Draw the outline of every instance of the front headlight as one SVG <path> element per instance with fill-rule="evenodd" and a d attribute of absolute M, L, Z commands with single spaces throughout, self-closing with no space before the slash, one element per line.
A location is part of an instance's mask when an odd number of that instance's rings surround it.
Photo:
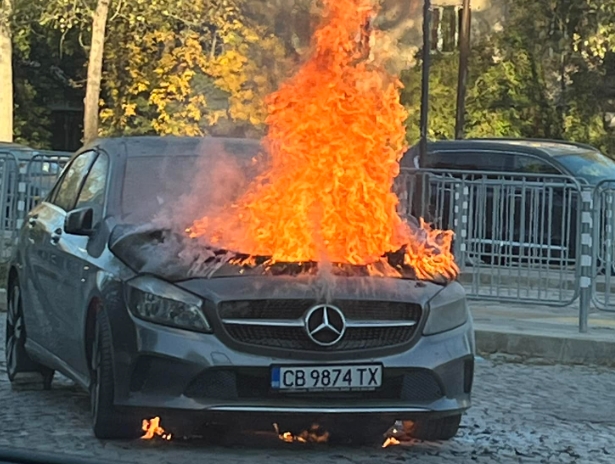
<path fill-rule="evenodd" d="M 128 282 L 126 299 L 130 310 L 136 317 L 160 324 L 185 329 L 204 332 L 211 332 L 211 327 L 203 312 L 203 300 L 169 283 L 150 276 L 140 276 Z"/>
<path fill-rule="evenodd" d="M 429 313 L 427 322 L 423 330 L 423 335 L 433 335 L 454 329 L 466 323 L 469 317 L 469 310 L 466 297 L 462 287 L 453 284 L 439 292 L 429 303 Z"/>

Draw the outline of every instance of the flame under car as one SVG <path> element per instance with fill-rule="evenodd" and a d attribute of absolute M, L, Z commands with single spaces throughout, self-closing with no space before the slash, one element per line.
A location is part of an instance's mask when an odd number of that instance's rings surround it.
<path fill-rule="evenodd" d="M 445 279 L 419 280 L 411 272 L 397 277 L 374 276 L 363 267 L 334 263 L 273 263 L 265 257 L 251 257 L 200 243 L 185 233 L 177 211 L 198 166 L 223 156 L 234 159 L 249 178 L 260 143 L 238 139 L 137 137 L 98 140 L 75 155 L 45 201 L 31 211 L 21 233 L 8 280 L 7 369 L 11 381 L 24 372 L 41 372 L 48 388 L 55 370 L 68 376 L 91 393 L 94 434 L 100 438 L 126 438 L 141 434 L 142 418 L 160 416 L 169 430 L 185 434 L 213 424 L 219 427 L 251 424 L 268 428 L 275 422 L 285 431 L 316 423 L 341 434 L 381 436 L 395 420 L 406 421 L 409 435 L 421 439 L 448 439 L 456 434 L 462 414 L 469 408 L 474 366 L 474 334 L 465 294 L 459 283 Z M 206 182 L 215 195 L 214 174 Z"/>

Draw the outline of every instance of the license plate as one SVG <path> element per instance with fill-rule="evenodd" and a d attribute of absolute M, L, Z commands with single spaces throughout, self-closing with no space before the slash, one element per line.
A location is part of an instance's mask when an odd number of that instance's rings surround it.
<path fill-rule="evenodd" d="M 382 385 L 382 366 L 374 364 L 362 365 L 316 366 L 302 366 L 298 367 L 284 366 L 273 367 L 271 373 L 271 389 L 286 391 L 337 391 L 374 390 Z"/>

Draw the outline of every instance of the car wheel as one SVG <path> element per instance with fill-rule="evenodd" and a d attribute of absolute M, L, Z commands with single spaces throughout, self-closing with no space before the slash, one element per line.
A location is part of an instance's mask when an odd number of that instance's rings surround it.
<path fill-rule="evenodd" d="M 404 430 L 406 434 L 412 438 L 429 441 L 433 441 L 448 440 L 452 438 L 456 435 L 460 425 L 461 419 L 461 414 L 437 419 L 422 419 L 415 421 L 404 421 Z"/>
<path fill-rule="evenodd" d="M 34 361 L 30 357 L 25 350 L 26 332 L 23 313 L 23 307 L 19 284 L 15 282 L 10 290 L 8 294 L 6 323 L 5 344 L 6 367 L 9 380 L 13 383 L 19 373 L 30 373 L 34 372 L 39 373 L 43 376 L 43 385 L 46 390 L 50 389 L 54 373 L 53 370 Z"/>
<path fill-rule="evenodd" d="M 100 439 L 127 439 L 136 438 L 139 434 L 139 423 L 138 419 L 127 414 L 118 412 L 114 406 L 114 379 L 111 344 L 112 342 L 110 324 L 105 310 L 100 310 L 97 314 L 91 353 L 90 395 L 93 430 L 95 436 Z"/>

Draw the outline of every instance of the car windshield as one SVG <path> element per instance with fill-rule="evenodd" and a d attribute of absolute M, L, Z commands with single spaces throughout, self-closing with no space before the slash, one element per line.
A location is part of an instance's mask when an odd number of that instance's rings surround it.
<path fill-rule="evenodd" d="M 248 167 L 253 159 L 263 151 L 257 141 L 243 141 L 239 140 L 204 144 L 190 148 L 180 153 L 170 153 L 166 152 L 148 155 L 128 156 L 125 170 L 121 196 L 121 220 L 126 223 L 139 224 L 152 220 L 157 214 L 178 206 L 183 196 L 201 190 L 205 187 L 215 188 L 214 182 L 222 185 L 226 181 L 225 176 L 230 175 L 229 170 L 221 172 L 221 166 L 232 166 L 236 169 L 241 169 L 245 175 L 251 175 Z M 217 179 L 212 178 L 218 173 Z"/>
<path fill-rule="evenodd" d="M 573 175 L 586 181 L 590 184 L 595 184 L 606 179 L 615 179 L 615 162 L 598 151 L 590 150 L 578 153 L 564 154 L 556 157 L 557 160 L 563 164 L 566 168 L 570 170 Z"/>

